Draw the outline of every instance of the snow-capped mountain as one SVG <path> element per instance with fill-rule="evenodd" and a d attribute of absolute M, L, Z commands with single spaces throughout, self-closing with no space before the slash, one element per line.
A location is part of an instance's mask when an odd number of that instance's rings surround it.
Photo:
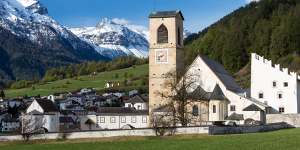
<path fill-rule="evenodd" d="M 82 40 L 57 22 L 48 15 L 47 8 L 42 5 L 38 0 L 0 0 L 0 53 L 1 57 L 0 64 L 0 79 L 36 79 L 41 77 L 47 68 L 70 64 L 73 63 L 78 63 L 87 60 L 106 60 L 109 59 L 96 52 L 94 48 L 88 43 Z"/>
<path fill-rule="evenodd" d="M 140 26 L 130 24 L 124 20 L 116 19 L 109 19 L 105 18 L 99 23 L 98 23 L 96 27 L 69 28 L 72 32 L 91 44 L 99 53 L 105 56 L 110 58 L 114 58 L 122 56 L 132 55 L 141 58 L 148 57 L 148 45 L 149 47 L 148 38 L 148 32 L 147 28 Z"/>

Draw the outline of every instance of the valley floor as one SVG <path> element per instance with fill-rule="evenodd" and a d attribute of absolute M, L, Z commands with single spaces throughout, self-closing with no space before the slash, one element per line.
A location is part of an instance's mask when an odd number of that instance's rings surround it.
<path fill-rule="evenodd" d="M 33 141 L 29 143 L 17 142 L 10 142 L 0 143 L 0 149 L 7 150 L 25 150 L 23 149 L 38 150 L 42 149 L 45 150 L 106 150 L 194 150 L 198 149 L 221 150 L 287 150 L 296 150 L 300 149 L 300 129 L 287 129 L 273 132 L 249 134 L 237 135 L 210 136 L 206 135 L 192 135 L 168 137 L 124 137 L 100 139 L 92 139 L 57 141 Z"/>

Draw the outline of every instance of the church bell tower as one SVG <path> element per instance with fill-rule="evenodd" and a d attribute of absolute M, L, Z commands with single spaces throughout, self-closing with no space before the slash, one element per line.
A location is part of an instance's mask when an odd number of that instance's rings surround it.
<path fill-rule="evenodd" d="M 168 102 L 168 100 L 163 98 L 159 93 L 164 92 L 170 92 L 170 89 L 166 88 L 164 85 L 167 79 L 165 75 L 170 72 L 175 72 L 179 75 L 179 71 L 183 71 L 184 64 L 183 49 L 183 24 L 184 18 L 181 11 L 159 11 L 157 12 L 152 12 L 149 16 L 150 24 L 149 28 L 150 32 L 150 37 L 149 61 L 149 111 L 151 114 L 153 110 L 162 106 Z"/>

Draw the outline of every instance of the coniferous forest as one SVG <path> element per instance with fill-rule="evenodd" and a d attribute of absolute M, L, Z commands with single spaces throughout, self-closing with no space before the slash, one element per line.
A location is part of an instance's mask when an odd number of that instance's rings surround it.
<path fill-rule="evenodd" d="M 237 10 L 226 16 L 211 26 L 196 34 L 189 36 L 186 40 L 186 47 L 185 54 L 186 64 L 190 64 L 199 53 L 207 55 L 223 64 L 227 70 L 236 75 L 244 76 L 245 72 L 249 75 L 250 65 L 249 66 L 251 52 L 255 52 L 268 58 L 273 60 L 274 62 L 283 64 L 286 67 L 288 67 L 295 71 L 300 71 L 300 59 L 299 55 L 300 51 L 300 0 L 262 0 L 258 2 L 253 2 L 248 5 Z"/>

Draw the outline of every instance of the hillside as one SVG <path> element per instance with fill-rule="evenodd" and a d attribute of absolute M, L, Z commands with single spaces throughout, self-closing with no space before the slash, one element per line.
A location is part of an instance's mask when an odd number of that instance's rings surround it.
<path fill-rule="evenodd" d="M 0 76 L 0 86 L 10 80 L 18 80 L 22 79 L 29 80 L 33 80 L 40 79 L 48 68 L 60 66 L 94 60 L 109 60 L 108 58 L 101 55 L 95 51 L 95 49 L 86 42 L 82 40 L 57 22 L 48 15 L 47 8 L 42 5 L 38 0 L 1 0 L 0 3 Z"/>
<path fill-rule="evenodd" d="M 238 80 L 249 80 L 249 58 L 251 52 L 255 52 L 265 57 L 292 69 L 293 70 L 300 71 L 300 59 L 299 55 L 300 51 L 300 0 L 262 0 L 259 2 L 253 2 L 248 5 L 237 10 L 226 16 L 214 24 L 197 34 L 189 36 L 186 40 L 186 64 L 190 64 L 193 59 L 200 53 L 207 55 L 223 64 L 227 70 L 233 74 L 237 73 Z M 244 79 L 245 74 L 248 78 L 248 79 Z M 243 75 L 243 79 L 239 78 Z"/>
<path fill-rule="evenodd" d="M 78 90 L 84 88 L 95 88 L 98 90 L 103 90 L 106 81 L 119 81 L 121 85 L 121 88 L 127 88 L 125 89 L 144 87 L 142 88 L 147 88 L 148 80 L 147 76 L 148 74 L 148 65 L 142 65 L 133 67 L 130 68 L 117 70 L 113 71 L 105 72 L 100 73 L 94 76 L 79 76 L 79 77 L 49 82 L 45 84 L 35 84 L 31 88 L 15 89 L 10 89 L 5 91 L 6 97 L 11 98 L 21 96 L 35 96 L 39 95 L 44 96 L 51 94 L 65 92 L 70 92 Z M 125 78 L 129 82 L 125 87 L 124 85 Z"/>

